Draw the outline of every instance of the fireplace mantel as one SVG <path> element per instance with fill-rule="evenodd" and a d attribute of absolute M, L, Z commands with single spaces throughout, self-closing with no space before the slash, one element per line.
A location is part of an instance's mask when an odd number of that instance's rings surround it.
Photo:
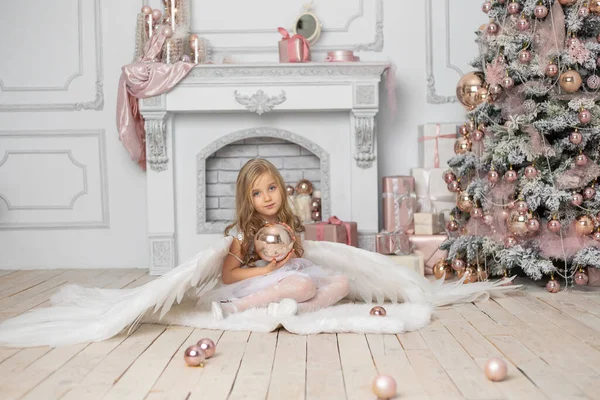
<path fill-rule="evenodd" d="M 337 150 L 318 143 L 319 137 L 307 137 L 308 141 L 318 147 L 331 164 L 324 173 L 331 173 L 331 191 L 336 192 L 334 171 L 342 170 L 353 178 L 344 188 L 346 193 L 324 193 L 327 213 L 323 213 L 323 219 L 335 214 L 342 219 L 352 219 L 358 223 L 364 247 L 372 248 L 378 227 L 378 198 L 377 147 L 375 127 L 375 117 L 379 109 L 379 84 L 388 64 L 381 62 L 352 62 L 354 63 L 245 64 L 197 65 L 171 92 L 140 101 L 140 110 L 145 120 L 147 155 L 148 222 L 151 252 L 151 274 L 162 274 L 177 265 L 178 255 L 189 256 L 188 246 L 177 242 L 191 234 L 177 225 L 180 203 L 177 198 L 177 183 L 185 178 L 178 177 L 174 167 L 173 146 L 177 132 L 173 117 L 179 114 L 197 114 L 201 121 L 203 115 L 223 115 L 223 125 L 227 124 L 227 116 L 233 113 L 250 113 L 261 117 L 282 112 L 297 112 L 317 116 L 325 112 L 348 112 L 350 131 L 334 140 L 349 142 L 347 155 L 334 154 Z M 195 233 L 200 239 L 194 247 L 210 244 L 211 240 L 205 235 L 212 233 L 196 229 Z M 201 146 L 214 145 L 219 138 L 203 135 Z M 285 126 L 285 131 L 294 132 L 294 128 Z M 204 182 L 204 177 L 199 177 L 196 183 Z M 204 174 L 203 166 L 198 168 L 199 173 Z M 196 206 L 204 203 L 199 199 Z M 200 198 L 204 192 L 199 188 Z M 198 218 L 204 218 L 201 211 Z M 204 149 L 198 148 L 198 154 Z M 199 220 L 197 226 L 203 226 Z M 315 128 L 319 127 L 316 119 Z"/>

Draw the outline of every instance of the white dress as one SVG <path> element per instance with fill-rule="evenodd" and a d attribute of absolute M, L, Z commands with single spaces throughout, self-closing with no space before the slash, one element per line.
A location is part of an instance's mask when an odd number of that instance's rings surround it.
<path fill-rule="evenodd" d="M 336 275 L 341 275 L 339 272 L 329 271 L 324 267 L 316 265 L 311 261 L 305 258 L 292 258 L 284 265 L 278 269 L 265 275 L 261 275 L 246 279 L 230 284 L 219 283 L 215 288 L 201 297 L 199 303 L 207 303 L 212 301 L 229 300 L 233 300 L 241 298 L 260 291 L 276 284 L 287 277 L 294 276 L 300 276 L 310 278 L 314 281 L 317 288 L 321 287 L 326 283 L 322 278 L 330 277 Z M 258 260 L 255 267 L 243 266 L 240 268 L 264 268 L 269 264 L 263 260 Z M 230 235 L 236 237 L 241 243 L 244 234 L 235 232 Z M 254 252 L 254 247 L 252 242 L 250 242 L 250 251 Z"/>

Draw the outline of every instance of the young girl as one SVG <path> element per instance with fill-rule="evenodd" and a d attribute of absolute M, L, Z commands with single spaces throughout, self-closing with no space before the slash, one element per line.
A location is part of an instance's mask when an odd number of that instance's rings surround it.
<path fill-rule="evenodd" d="M 255 307 L 267 307 L 268 314 L 275 316 L 290 316 L 300 312 L 310 312 L 335 304 L 349 293 L 349 283 L 347 277 L 339 274 L 335 275 L 330 274 L 324 269 L 303 258 L 303 248 L 300 239 L 295 240 L 293 251 L 284 259 L 278 262 L 274 260 L 268 263 L 260 259 L 254 251 L 253 240 L 256 233 L 267 222 L 282 222 L 290 226 L 294 232 L 300 234 L 304 229 L 298 217 L 294 215 L 289 205 L 283 178 L 274 165 L 263 159 L 251 159 L 240 170 L 236 184 L 236 220 L 226 228 L 225 235 L 233 234 L 234 238 L 227 256 L 223 263 L 221 277 L 222 285 L 209 293 L 204 300 L 215 300 L 211 303 L 214 319 L 222 319 L 228 315 Z"/>

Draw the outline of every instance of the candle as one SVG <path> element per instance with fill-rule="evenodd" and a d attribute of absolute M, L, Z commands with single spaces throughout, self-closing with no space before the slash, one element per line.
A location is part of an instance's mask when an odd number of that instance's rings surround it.
<path fill-rule="evenodd" d="M 196 64 L 198 64 L 199 52 L 198 44 L 198 40 L 197 36 L 194 40 L 194 59 Z"/>
<path fill-rule="evenodd" d="M 172 0 L 170 1 L 171 21 L 171 26 L 174 33 L 176 29 L 176 0 Z"/>
<path fill-rule="evenodd" d="M 151 38 L 153 33 L 153 19 L 152 14 L 150 14 L 145 17 L 149 20 L 147 21 L 148 27 L 148 32 L 149 38 Z"/>
<path fill-rule="evenodd" d="M 167 54 L 166 59 L 166 63 L 168 64 L 172 63 L 170 61 L 171 45 L 171 41 L 169 39 L 167 42 L 166 50 Z"/>

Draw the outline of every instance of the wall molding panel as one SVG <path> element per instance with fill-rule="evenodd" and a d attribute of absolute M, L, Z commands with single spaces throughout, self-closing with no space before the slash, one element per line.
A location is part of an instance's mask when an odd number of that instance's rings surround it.
<path fill-rule="evenodd" d="M 22 86 L 12 85 L 0 76 L 0 112 L 55 111 L 103 110 L 104 105 L 104 84 L 102 34 L 101 0 L 77 0 L 77 10 L 74 14 L 77 18 L 77 59 L 78 69 L 69 75 L 65 83 L 59 86 Z M 17 66 L 20 60 L 7 58 L 2 62 Z"/>
<path fill-rule="evenodd" d="M 105 130 L 58 130 L 56 131 L 0 131 L 0 205 L 0 230 L 11 229 L 73 229 L 106 228 L 110 227 L 108 192 Z M 45 158 L 42 163 L 40 157 Z"/>

